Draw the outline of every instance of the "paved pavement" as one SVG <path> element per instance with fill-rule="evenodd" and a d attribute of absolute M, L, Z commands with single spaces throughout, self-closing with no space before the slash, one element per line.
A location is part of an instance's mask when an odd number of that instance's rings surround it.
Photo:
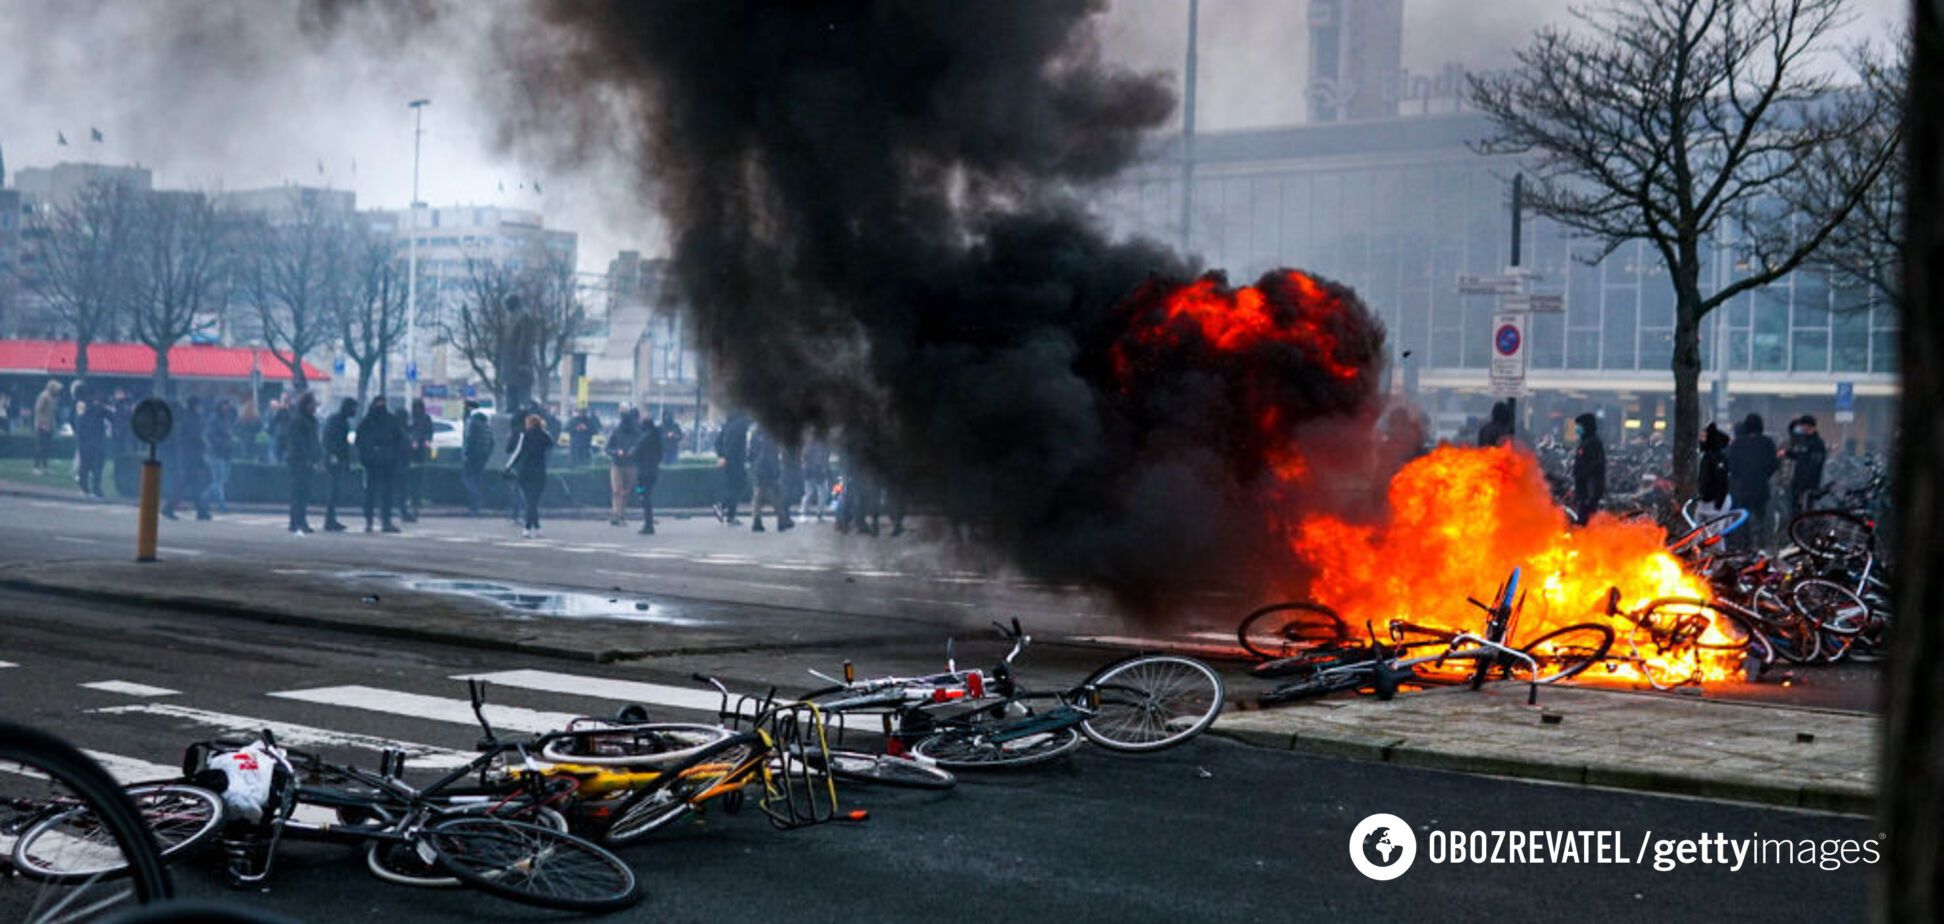
<path fill-rule="evenodd" d="M 1503 779 L 1265 749 L 1207 736 L 1164 754 L 1125 758 L 1089 748 L 1046 768 L 965 782 L 944 795 L 846 790 L 845 799 L 872 812 L 869 822 L 777 833 L 755 815 L 706 815 L 623 853 L 644 879 L 648 900 L 615 919 L 644 921 L 803 920 L 1215 921 L 1490 920 L 1518 917 L 1776 922 L 1863 920 L 1866 874 L 1856 865 L 1827 871 L 1794 864 L 1728 869 L 1693 865 L 1656 873 L 1651 865 L 1432 865 L 1424 861 L 1396 882 L 1373 883 L 1354 871 L 1345 852 L 1351 828 L 1367 814 L 1393 812 L 1419 830 L 1613 829 L 1627 839 L 1759 836 L 1814 841 L 1875 837 L 1867 820 L 1824 813 Z M 366 634 L 0 591 L 0 715 L 61 730 L 126 778 L 170 773 L 187 741 L 270 726 L 286 741 L 369 767 L 381 747 L 402 747 L 419 773 L 466 758 L 473 738 L 458 677 L 489 677 L 494 720 L 508 728 L 549 726 L 577 713 L 607 714 L 624 702 L 646 701 L 659 719 L 707 718 L 689 672 L 720 673 L 739 689 L 811 686 L 805 667 L 829 667 L 849 656 L 867 673 L 916 671 L 939 663 L 937 643 L 887 642 L 874 647 L 680 653 L 607 664 L 425 641 L 385 644 Z M 532 921 L 537 913 L 472 893 L 418 891 L 377 883 L 345 849 L 301 844 L 286 847 L 269 893 L 226 894 L 208 861 L 178 870 L 182 891 L 279 911 L 301 921 Z M 1096 649 L 1036 644 L 1020 662 L 1025 677 L 1052 682 L 1075 677 L 1103 656 Z M 960 659 L 977 664 L 999 646 L 967 640 Z M 19 881 L 0 879 L 0 920 L 18 897 Z"/>

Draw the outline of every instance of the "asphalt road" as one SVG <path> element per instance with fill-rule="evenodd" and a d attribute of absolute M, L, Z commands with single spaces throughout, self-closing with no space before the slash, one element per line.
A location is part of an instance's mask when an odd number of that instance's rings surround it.
<path fill-rule="evenodd" d="M 1433 865 L 1423 858 L 1429 829 L 1612 829 L 1628 840 L 1723 835 L 1822 840 L 1871 837 L 1867 819 L 1514 781 L 1304 757 L 1204 738 L 1173 751 L 1133 759 L 1088 748 L 1049 767 L 966 781 L 948 794 L 913 794 L 852 789 L 846 797 L 872 813 L 868 822 L 776 832 L 755 814 L 707 815 L 623 852 L 644 879 L 647 901 L 614 919 L 650 921 L 801 920 L 1213 921 L 1603 919 L 1726 921 L 1862 920 L 1865 871 L 1753 865 L 1738 872 L 1697 864 L 1659 873 L 1644 865 Z M 496 716 L 509 725 L 573 713 L 607 713 L 645 689 L 659 718 L 700 718 L 663 689 L 692 688 L 690 672 L 719 673 L 740 689 L 809 686 L 803 667 L 833 664 L 851 652 L 721 654 L 604 666 L 430 645 L 389 646 L 358 636 L 0 592 L 0 715 L 59 730 L 127 776 L 176 763 L 183 745 L 198 738 L 275 722 L 283 738 L 368 767 L 380 745 L 406 746 L 419 768 L 464 755 L 478 732 L 450 710 L 464 695 L 456 676 L 491 674 Z M 267 894 L 227 894 L 208 862 L 179 869 L 181 891 L 267 908 L 302 921 L 495 921 L 551 917 L 478 894 L 411 890 L 378 882 L 344 848 L 301 844 L 288 846 Z M 1420 831 L 1420 862 L 1397 881 L 1373 882 L 1352 869 L 1346 847 L 1353 825 L 1375 811 L 1396 814 Z M 913 645 L 870 652 L 871 671 L 934 669 L 937 647 Z M 1023 662 L 1050 681 L 1082 670 L 1095 652 L 1053 647 Z M 6 916 L 9 885 L 0 879 L 0 918 Z M 563 678 L 584 695 L 550 692 Z M 984 657 L 989 647 L 960 652 L 967 662 Z"/>

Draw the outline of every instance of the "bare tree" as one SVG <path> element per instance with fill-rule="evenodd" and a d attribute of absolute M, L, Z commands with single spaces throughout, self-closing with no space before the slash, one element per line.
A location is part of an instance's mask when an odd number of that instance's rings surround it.
<path fill-rule="evenodd" d="M 329 210 L 323 198 L 292 189 L 289 215 L 259 216 L 252 223 L 253 246 L 247 254 L 242 275 L 261 322 L 264 342 L 290 371 L 295 389 L 302 391 L 307 385 L 303 365 L 305 357 L 341 334 L 340 315 L 348 298 L 346 283 L 351 254 L 350 216 Z"/>
<path fill-rule="evenodd" d="M 455 323 L 447 336 L 482 381 L 486 382 L 504 408 L 515 411 L 537 393 L 543 401 L 549 393 L 549 371 L 557 368 L 571 340 L 586 323 L 586 312 L 575 285 L 572 267 L 562 258 L 536 253 L 516 267 L 507 262 L 478 259 L 468 260 L 468 274 Z"/>
<path fill-rule="evenodd" d="M 1630 240 L 1647 240 L 1668 267 L 1677 302 L 1671 369 L 1675 380 L 1674 475 L 1682 498 L 1694 492 L 1700 412 L 1700 324 L 1707 314 L 1736 296 L 1769 284 L 1804 264 L 1865 197 L 1892 156 L 1902 132 L 1900 124 L 1825 181 L 1833 193 L 1823 214 L 1795 214 L 1782 191 L 1811 153 L 1882 123 L 1885 101 L 1873 93 L 1847 91 L 1820 65 L 1832 32 L 1847 22 L 1846 0 L 1613 0 L 1594 9 L 1574 11 L 1575 27 L 1541 29 L 1509 72 L 1471 79 L 1470 98 L 1494 123 L 1494 134 L 1479 145 L 1481 152 L 1527 155 L 1539 177 L 1530 200 L 1535 210 L 1613 249 Z M 1748 270 L 1713 292 L 1704 292 L 1701 277 L 1706 249 L 1732 239 Z"/>
<path fill-rule="evenodd" d="M 349 249 L 348 274 L 345 287 L 347 301 L 339 317 L 340 333 L 345 354 L 358 364 L 358 400 L 362 406 L 368 397 L 370 380 L 384 359 L 403 338 L 406 330 L 407 284 L 405 269 L 399 262 L 397 244 L 391 237 L 367 231 L 355 236 Z"/>
<path fill-rule="evenodd" d="M 150 192 L 135 198 L 129 256 L 131 321 L 135 338 L 155 352 L 154 385 L 158 394 L 170 394 L 169 350 L 194 332 L 199 318 L 214 307 L 229 257 L 230 224 L 203 192 Z"/>
<path fill-rule="evenodd" d="M 1915 3 L 1908 112 L 1927 114 L 1911 123 L 1904 241 L 1901 434 L 1896 497 L 1899 562 L 1895 592 L 1898 620 L 1887 679 L 1880 820 L 1887 837 L 1876 893 L 1881 902 L 1874 919 L 1881 922 L 1936 921 L 1944 917 L 1944 750 L 1944 585 L 1944 425 L 1944 404 L 1935 399 L 1944 389 L 1944 319 L 1936 307 L 1944 296 L 1944 123 L 1936 115 L 1944 110 L 1944 5 L 1935 1 Z"/>
<path fill-rule="evenodd" d="M 1895 304 L 1900 295 L 1904 199 L 1910 183 L 1908 158 L 1894 155 L 1867 193 L 1858 199 L 1845 220 L 1839 221 L 1811 263 L 1827 274 L 1841 287 L 1861 290 L 1865 294 L 1858 305 L 1838 305 L 1838 310 L 1870 307 L 1873 303 Z M 1906 38 L 1895 57 L 1885 61 L 1864 47 L 1851 55 L 1863 84 L 1857 92 L 1872 94 L 1882 101 L 1876 121 L 1858 127 L 1857 131 L 1809 153 L 1807 161 L 1784 191 L 1793 207 L 1802 214 L 1823 215 L 1841 208 L 1848 197 L 1839 180 L 1858 173 L 1856 166 L 1899 144 L 1905 130 L 1905 101 L 1908 91 L 1908 43 Z"/>
<path fill-rule="evenodd" d="M 75 378 L 84 380 L 88 373 L 88 347 L 105 335 L 111 335 L 128 308 L 126 249 L 138 193 L 121 183 L 95 179 L 82 187 L 68 204 L 39 211 L 35 218 L 33 232 L 41 239 L 40 260 L 34 272 L 24 276 L 28 288 L 71 331 L 76 342 Z"/>

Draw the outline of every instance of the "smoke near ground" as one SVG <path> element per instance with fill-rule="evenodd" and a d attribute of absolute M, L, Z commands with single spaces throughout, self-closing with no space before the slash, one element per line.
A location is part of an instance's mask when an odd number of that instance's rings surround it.
<path fill-rule="evenodd" d="M 1383 332 L 1348 289 L 1279 273 L 1241 291 L 1204 279 L 1194 297 L 1249 303 L 1257 331 L 1243 343 L 1207 324 L 1223 312 L 1171 307 L 1195 272 L 1182 258 L 1151 242 L 1109 242 L 1084 209 L 1088 186 L 1125 168 L 1174 110 L 1170 81 L 1105 65 L 1095 40 L 1100 4 L 1078 0 L 995 3 L 709 3 L 556 2 L 543 7 L 544 26 L 501 37 L 516 83 L 534 94 L 515 135 L 556 139 L 569 158 L 614 145 L 641 155 L 641 182 L 671 226 L 674 271 L 730 398 L 787 439 L 828 432 L 912 507 L 942 509 L 1037 576 L 1097 584 L 1136 604 L 1186 579 L 1218 579 L 1272 551 L 1260 488 L 1283 444 L 1306 423 L 1356 413 L 1371 400 Z M 1326 328 L 1332 349 L 1314 349 Z"/>

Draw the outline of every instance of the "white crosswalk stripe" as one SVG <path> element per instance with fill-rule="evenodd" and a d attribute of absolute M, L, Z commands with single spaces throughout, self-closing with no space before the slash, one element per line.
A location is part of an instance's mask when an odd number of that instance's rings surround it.
<path fill-rule="evenodd" d="M 18 663 L 4 661 L 0 661 L 0 669 L 19 667 Z"/>
<path fill-rule="evenodd" d="M 579 675 L 541 670 L 523 669 L 488 673 L 457 675 L 452 679 L 467 680 L 476 679 L 499 685 L 523 689 L 713 712 L 722 707 L 721 695 L 711 690 Z"/>
<path fill-rule="evenodd" d="M 466 701 L 357 685 L 350 685 L 268 693 L 271 697 L 342 707 L 449 723 L 477 726 L 470 703 Z M 509 706 L 487 705 L 485 714 L 496 730 L 538 733 L 564 728 L 578 714 L 549 712 Z"/>
<path fill-rule="evenodd" d="M 259 718 L 212 711 L 174 704 L 150 703 L 94 709 L 90 712 L 114 715 L 149 715 L 180 720 L 209 728 L 221 735 L 248 737 L 266 729 L 272 732 L 279 744 L 306 749 L 342 747 L 378 751 L 393 749 L 401 751 L 416 764 L 433 768 L 446 769 L 465 765 L 473 759 L 473 755 L 448 749 L 351 732 L 345 732 Z"/>
<path fill-rule="evenodd" d="M 83 688 L 138 697 L 157 697 L 177 695 L 180 691 L 121 680 L 105 680 L 78 684 Z"/>

